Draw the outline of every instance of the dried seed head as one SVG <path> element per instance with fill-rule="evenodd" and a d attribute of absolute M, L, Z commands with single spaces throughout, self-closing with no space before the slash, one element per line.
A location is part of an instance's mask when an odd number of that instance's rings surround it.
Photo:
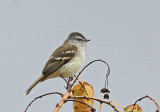
<path fill-rule="evenodd" d="M 97 109 L 93 108 L 92 107 L 91 112 L 96 112 L 96 110 Z"/>
<path fill-rule="evenodd" d="M 109 95 L 107 93 L 105 94 L 104 95 L 104 99 L 109 99 Z"/>
<path fill-rule="evenodd" d="M 102 88 L 101 91 L 101 93 L 110 93 L 110 91 L 106 88 Z"/>

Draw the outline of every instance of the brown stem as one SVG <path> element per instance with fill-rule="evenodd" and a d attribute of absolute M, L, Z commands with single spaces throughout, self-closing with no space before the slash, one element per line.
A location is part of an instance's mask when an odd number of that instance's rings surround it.
<path fill-rule="evenodd" d="M 156 112 L 160 112 L 160 108 L 156 100 L 150 96 L 149 95 L 145 95 L 147 96 L 142 97 L 137 100 L 136 101 L 134 104 L 134 106 L 136 105 L 138 101 L 140 101 L 146 98 L 148 98 L 154 102 L 157 108 Z M 133 106 L 132 112 L 133 112 L 133 110 L 134 108 Z"/>
<path fill-rule="evenodd" d="M 24 112 L 27 112 L 27 110 L 29 107 L 29 105 L 30 107 L 32 103 L 38 99 L 43 97 L 46 96 L 53 94 L 57 94 L 61 95 L 62 98 L 63 96 L 63 94 L 58 92 L 51 92 L 53 93 L 48 93 L 37 97 L 30 102 L 26 108 Z"/>
<path fill-rule="evenodd" d="M 97 101 L 101 103 L 103 103 L 107 104 L 112 107 L 115 111 L 120 112 L 115 106 L 111 104 L 111 101 L 107 101 L 99 99 L 94 97 L 86 96 L 69 96 L 69 98 L 76 99 L 91 99 Z"/>
<path fill-rule="evenodd" d="M 71 86 L 68 85 L 71 85 L 71 78 L 69 78 L 67 86 L 68 86 L 67 89 L 68 89 L 66 94 L 64 95 L 63 96 L 60 102 L 57 104 L 55 109 L 54 112 L 58 112 L 59 110 L 68 98 L 69 98 L 71 90 Z"/>
<path fill-rule="evenodd" d="M 65 100 L 65 102 L 69 101 L 78 102 L 83 104 L 93 109 L 93 110 L 97 110 L 96 109 L 89 105 L 83 102 L 76 100 Z"/>
<path fill-rule="evenodd" d="M 71 87 L 73 86 L 78 78 L 85 69 L 91 64 L 97 61 L 100 61 L 104 63 L 108 66 L 108 70 L 106 75 L 107 87 L 108 85 L 108 79 L 107 79 L 110 73 L 110 67 L 109 66 L 104 60 L 98 59 L 99 60 L 94 60 L 87 64 L 79 73 L 72 84 Z M 105 81 L 105 85 L 106 87 L 106 83 Z"/>

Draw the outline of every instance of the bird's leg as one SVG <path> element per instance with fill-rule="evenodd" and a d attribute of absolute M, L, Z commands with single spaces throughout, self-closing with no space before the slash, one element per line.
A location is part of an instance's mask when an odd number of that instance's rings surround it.
<path fill-rule="evenodd" d="M 68 81 L 62 76 L 61 76 L 67 84 L 66 89 L 71 89 L 71 82 L 73 79 L 73 77 L 69 77 Z"/>
<path fill-rule="evenodd" d="M 63 78 L 63 79 L 68 85 L 68 82 L 62 75 L 61 78 Z"/>
<path fill-rule="evenodd" d="M 73 77 L 69 77 L 67 85 L 67 89 L 70 90 L 71 90 L 72 85 L 71 82 L 73 79 Z"/>

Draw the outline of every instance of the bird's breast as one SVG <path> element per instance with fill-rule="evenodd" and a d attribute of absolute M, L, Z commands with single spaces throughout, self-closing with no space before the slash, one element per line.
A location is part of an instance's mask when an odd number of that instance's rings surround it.
<path fill-rule="evenodd" d="M 67 63 L 59 69 L 60 72 L 63 77 L 66 78 L 71 77 L 77 73 L 81 68 L 83 64 L 85 55 L 85 49 L 81 48 L 79 48 L 78 51 L 77 51 L 75 56 Z"/>

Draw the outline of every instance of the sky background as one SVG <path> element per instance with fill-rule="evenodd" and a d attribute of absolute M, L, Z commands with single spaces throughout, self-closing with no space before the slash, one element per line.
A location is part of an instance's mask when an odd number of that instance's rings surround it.
<path fill-rule="evenodd" d="M 64 87 L 67 84 L 60 78 L 48 80 L 37 85 L 28 96 L 24 95 L 26 90 L 40 75 L 43 68 L 49 57 L 56 48 L 62 44 L 70 32 L 77 31 L 83 34 L 87 39 L 91 39 L 87 46 L 86 53 L 85 65 L 91 61 L 97 59 L 103 59 L 110 65 L 111 71 L 109 78 L 110 101 L 111 100 L 125 107 L 135 102 L 139 98 L 148 94 L 157 100 L 160 105 L 160 0 L 111 0 L 113 1 L 105 0 L 80 0 L 82 1 L 74 0 L 69 0 L 65 1 L 57 0 L 0 0 L 0 70 L 1 77 L 0 80 L 0 103 L 2 112 L 23 112 L 32 99 L 45 93 L 58 91 L 65 94 L 66 91 Z M 84 81 L 86 81 L 92 85 L 94 89 L 94 96 L 103 100 L 103 94 L 100 93 L 100 89 L 104 87 L 105 75 L 107 68 L 103 63 L 97 62 L 87 68 L 80 77 Z M 56 95 L 51 95 L 38 100 L 30 106 L 27 112 L 53 112 L 57 103 L 61 100 L 60 96 Z M 144 112 L 152 112 L 156 110 L 156 107 L 152 101 L 146 99 L 138 103 L 142 108 Z M 73 112 L 72 106 L 72 102 L 69 102 L 60 109 L 60 112 Z M 113 111 L 113 109 L 107 105 L 102 105 L 102 112 L 107 111 Z M 99 103 L 95 102 L 94 107 L 99 111 Z M 123 112 L 122 108 L 116 107 L 121 111 Z"/>

